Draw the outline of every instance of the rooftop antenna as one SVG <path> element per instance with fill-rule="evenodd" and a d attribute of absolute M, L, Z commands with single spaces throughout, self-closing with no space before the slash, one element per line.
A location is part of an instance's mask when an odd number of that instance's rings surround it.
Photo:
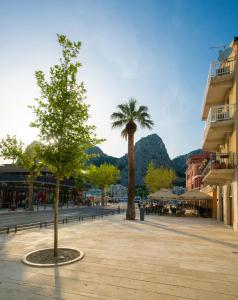
<path fill-rule="evenodd" d="M 223 50 L 219 50 L 218 54 L 219 52 L 218 60 L 223 63 L 224 61 L 228 59 L 228 58 L 231 54 L 233 50 L 231 47 L 227 47 L 222 51 Z"/>
<path fill-rule="evenodd" d="M 219 46 L 211 46 L 208 48 L 213 49 L 219 49 L 227 47 L 225 45 L 221 45 Z"/>
<path fill-rule="evenodd" d="M 222 63 L 228 59 L 228 58 L 231 54 L 233 50 L 231 47 L 227 47 L 226 45 L 222 45 L 220 46 L 212 46 L 208 48 L 213 49 L 221 49 L 218 52 L 218 61 Z"/>

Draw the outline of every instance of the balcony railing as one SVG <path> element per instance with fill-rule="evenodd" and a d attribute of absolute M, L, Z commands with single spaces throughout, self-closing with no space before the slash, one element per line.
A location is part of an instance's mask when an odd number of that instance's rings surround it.
<path fill-rule="evenodd" d="M 209 68 L 208 76 L 207 81 L 204 98 L 204 105 L 205 103 L 208 91 L 210 85 L 211 79 L 216 78 L 222 78 L 222 76 L 228 75 L 233 73 L 234 72 L 235 64 L 236 60 L 234 58 L 226 61 L 225 61 L 222 63 L 218 61 L 216 61 L 212 62 Z"/>
<path fill-rule="evenodd" d="M 215 106 L 211 107 L 209 112 L 205 127 L 204 134 L 204 139 L 206 139 L 207 134 L 210 127 L 212 123 L 219 122 L 227 120 L 233 119 L 236 107 L 235 104 L 225 104 L 227 105 L 223 105 Z"/>
<path fill-rule="evenodd" d="M 209 71 L 209 76 L 213 78 L 213 77 L 217 77 L 230 74 L 234 71 L 235 61 L 236 60 L 233 59 L 225 61 L 223 63 L 216 61 L 211 63 Z"/>
<path fill-rule="evenodd" d="M 238 153 L 212 153 L 210 157 L 210 159 L 205 160 L 202 168 L 201 169 L 201 174 L 205 176 L 206 175 L 210 172 L 209 171 L 216 169 L 232 169 L 237 168 L 238 157 Z"/>

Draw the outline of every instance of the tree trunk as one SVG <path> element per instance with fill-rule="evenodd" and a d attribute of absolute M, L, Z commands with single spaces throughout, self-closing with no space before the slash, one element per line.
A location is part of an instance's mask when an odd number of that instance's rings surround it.
<path fill-rule="evenodd" d="M 28 204 L 28 209 L 32 211 L 34 210 L 33 206 L 33 202 L 34 186 L 34 181 L 31 179 L 28 180 L 29 189 Z"/>
<path fill-rule="evenodd" d="M 103 187 L 102 192 L 101 201 L 101 205 L 104 206 L 105 204 L 105 191 Z"/>
<path fill-rule="evenodd" d="M 135 195 L 135 168 L 134 149 L 134 131 L 128 133 L 128 201 L 126 217 L 127 220 L 135 220 L 135 205 L 134 201 Z"/>
<path fill-rule="evenodd" d="M 16 191 L 14 191 L 13 194 L 13 206 L 16 206 Z"/>
<path fill-rule="evenodd" d="M 58 214 L 59 196 L 60 184 L 60 180 L 58 177 L 56 180 L 55 203 L 54 210 L 54 256 L 57 257 L 58 255 Z"/>

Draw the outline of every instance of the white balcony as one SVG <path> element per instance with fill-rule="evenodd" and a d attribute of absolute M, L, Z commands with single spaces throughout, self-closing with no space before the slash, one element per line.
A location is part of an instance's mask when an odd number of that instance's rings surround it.
<path fill-rule="evenodd" d="M 224 144 L 226 138 L 228 134 L 232 133 L 233 129 L 235 109 L 235 104 L 227 104 L 225 105 L 213 106 L 210 108 L 208 116 L 205 127 L 203 141 L 203 149 L 207 151 L 212 151 L 212 152 L 217 150 L 217 146 L 221 144 Z"/>
<path fill-rule="evenodd" d="M 203 170 L 201 171 L 203 176 L 204 176 L 202 180 L 203 182 L 204 183 L 212 185 L 223 184 L 227 182 L 231 182 L 232 181 L 234 177 L 235 169 L 237 168 L 237 164 L 238 154 L 236 153 L 213 153 L 204 166 Z"/>
<path fill-rule="evenodd" d="M 235 61 L 233 58 L 222 63 L 217 61 L 211 63 L 209 70 L 206 88 L 205 90 L 204 101 L 202 112 L 202 120 L 206 120 L 211 106 L 218 105 L 223 103 L 228 90 L 232 87 L 233 83 L 234 74 L 235 66 Z"/>

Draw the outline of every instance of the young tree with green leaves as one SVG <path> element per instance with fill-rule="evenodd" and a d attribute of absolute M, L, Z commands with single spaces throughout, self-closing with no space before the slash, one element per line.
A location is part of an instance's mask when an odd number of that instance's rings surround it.
<path fill-rule="evenodd" d="M 143 185 L 144 186 L 138 186 L 136 189 L 136 196 L 142 197 L 140 198 L 143 199 L 147 197 L 148 193 L 148 192 L 147 188 Z"/>
<path fill-rule="evenodd" d="M 105 163 L 97 167 L 94 165 L 90 165 L 86 173 L 86 180 L 94 186 L 99 188 L 102 189 L 102 201 L 101 203 L 103 207 L 105 203 L 105 196 L 106 188 L 110 185 L 115 183 L 119 180 L 120 176 L 120 171 L 115 166 L 108 164 Z"/>
<path fill-rule="evenodd" d="M 102 141 L 97 139 L 95 133 L 95 127 L 88 124 L 89 114 L 89 106 L 84 102 L 86 91 L 83 82 L 78 84 L 76 79 L 78 70 L 81 65 L 77 59 L 81 46 L 81 42 L 72 42 L 63 35 L 58 35 L 58 42 L 62 49 L 62 55 L 58 64 L 50 68 L 50 75 L 48 80 L 42 70 L 35 73 L 36 79 L 41 92 L 40 98 L 36 99 L 37 104 L 32 107 L 35 117 L 35 121 L 30 125 L 39 129 L 39 136 L 44 148 L 44 161 L 48 169 L 56 179 L 55 209 L 54 212 L 54 256 L 58 255 L 58 207 L 59 201 L 60 183 L 63 178 L 77 175 L 87 159 L 86 150 Z"/>
<path fill-rule="evenodd" d="M 156 168 L 152 162 L 148 164 L 148 166 L 146 175 L 144 179 L 146 187 L 148 188 L 150 192 L 155 192 L 162 188 L 167 188 L 171 187 L 173 182 L 176 178 L 176 175 L 174 170 L 173 169 L 169 169 L 164 167 Z"/>
<path fill-rule="evenodd" d="M 139 106 L 137 109 L 137 102 L 135 99 L 131 98 L 127 103 L 121 104 L 117 106 L 118 110 L 111 115 L 112 122 L 112 128 L 123 128 L 121 134 L 124 138 L 128 140 L 128 203 L 126 217 L 127 220 L 135 220 L 135 205 L 134 201 L 135 195 L 135 170 L 134 147 L 134 135 L 137 129 L 137 124 L 139 124 L 141 128 L 151 129 L 154 124 L 148 112 L 148 108 L 145 106 Z"/>
<path fill-rule="evenodd" d="M 42 159 L 42 148 L 40 143 L 35 141 L 28 146 L 24 150 L 24 145 L 20 140 L 19 142 L 15 136 L 12 137 L 8 135 L 6 139 L 1 141 L 0 146 L 0 155 L 5 159 L 12 160 L 13 164 L 17 165 L 23 168 L 29 172 L 27 176 L 27 180 L 29 188 L 28 199 L 29 202 L 28 207 L 29 210 L 33 210 L 33 201 L 34 187 L 34 183 L 37 177 L 41 174 L 41 170 L 43 166 Z"/>
<path fill-rule="evenodd" d="M 86 170 L 82 169 L 81 172 L 78 172 L 75 178 L 75 188 L 77 192 L 78 204 L 78 205 L 83 202 L 83 190 L 87 189 L 88 188 L 86 180 Z"/>

